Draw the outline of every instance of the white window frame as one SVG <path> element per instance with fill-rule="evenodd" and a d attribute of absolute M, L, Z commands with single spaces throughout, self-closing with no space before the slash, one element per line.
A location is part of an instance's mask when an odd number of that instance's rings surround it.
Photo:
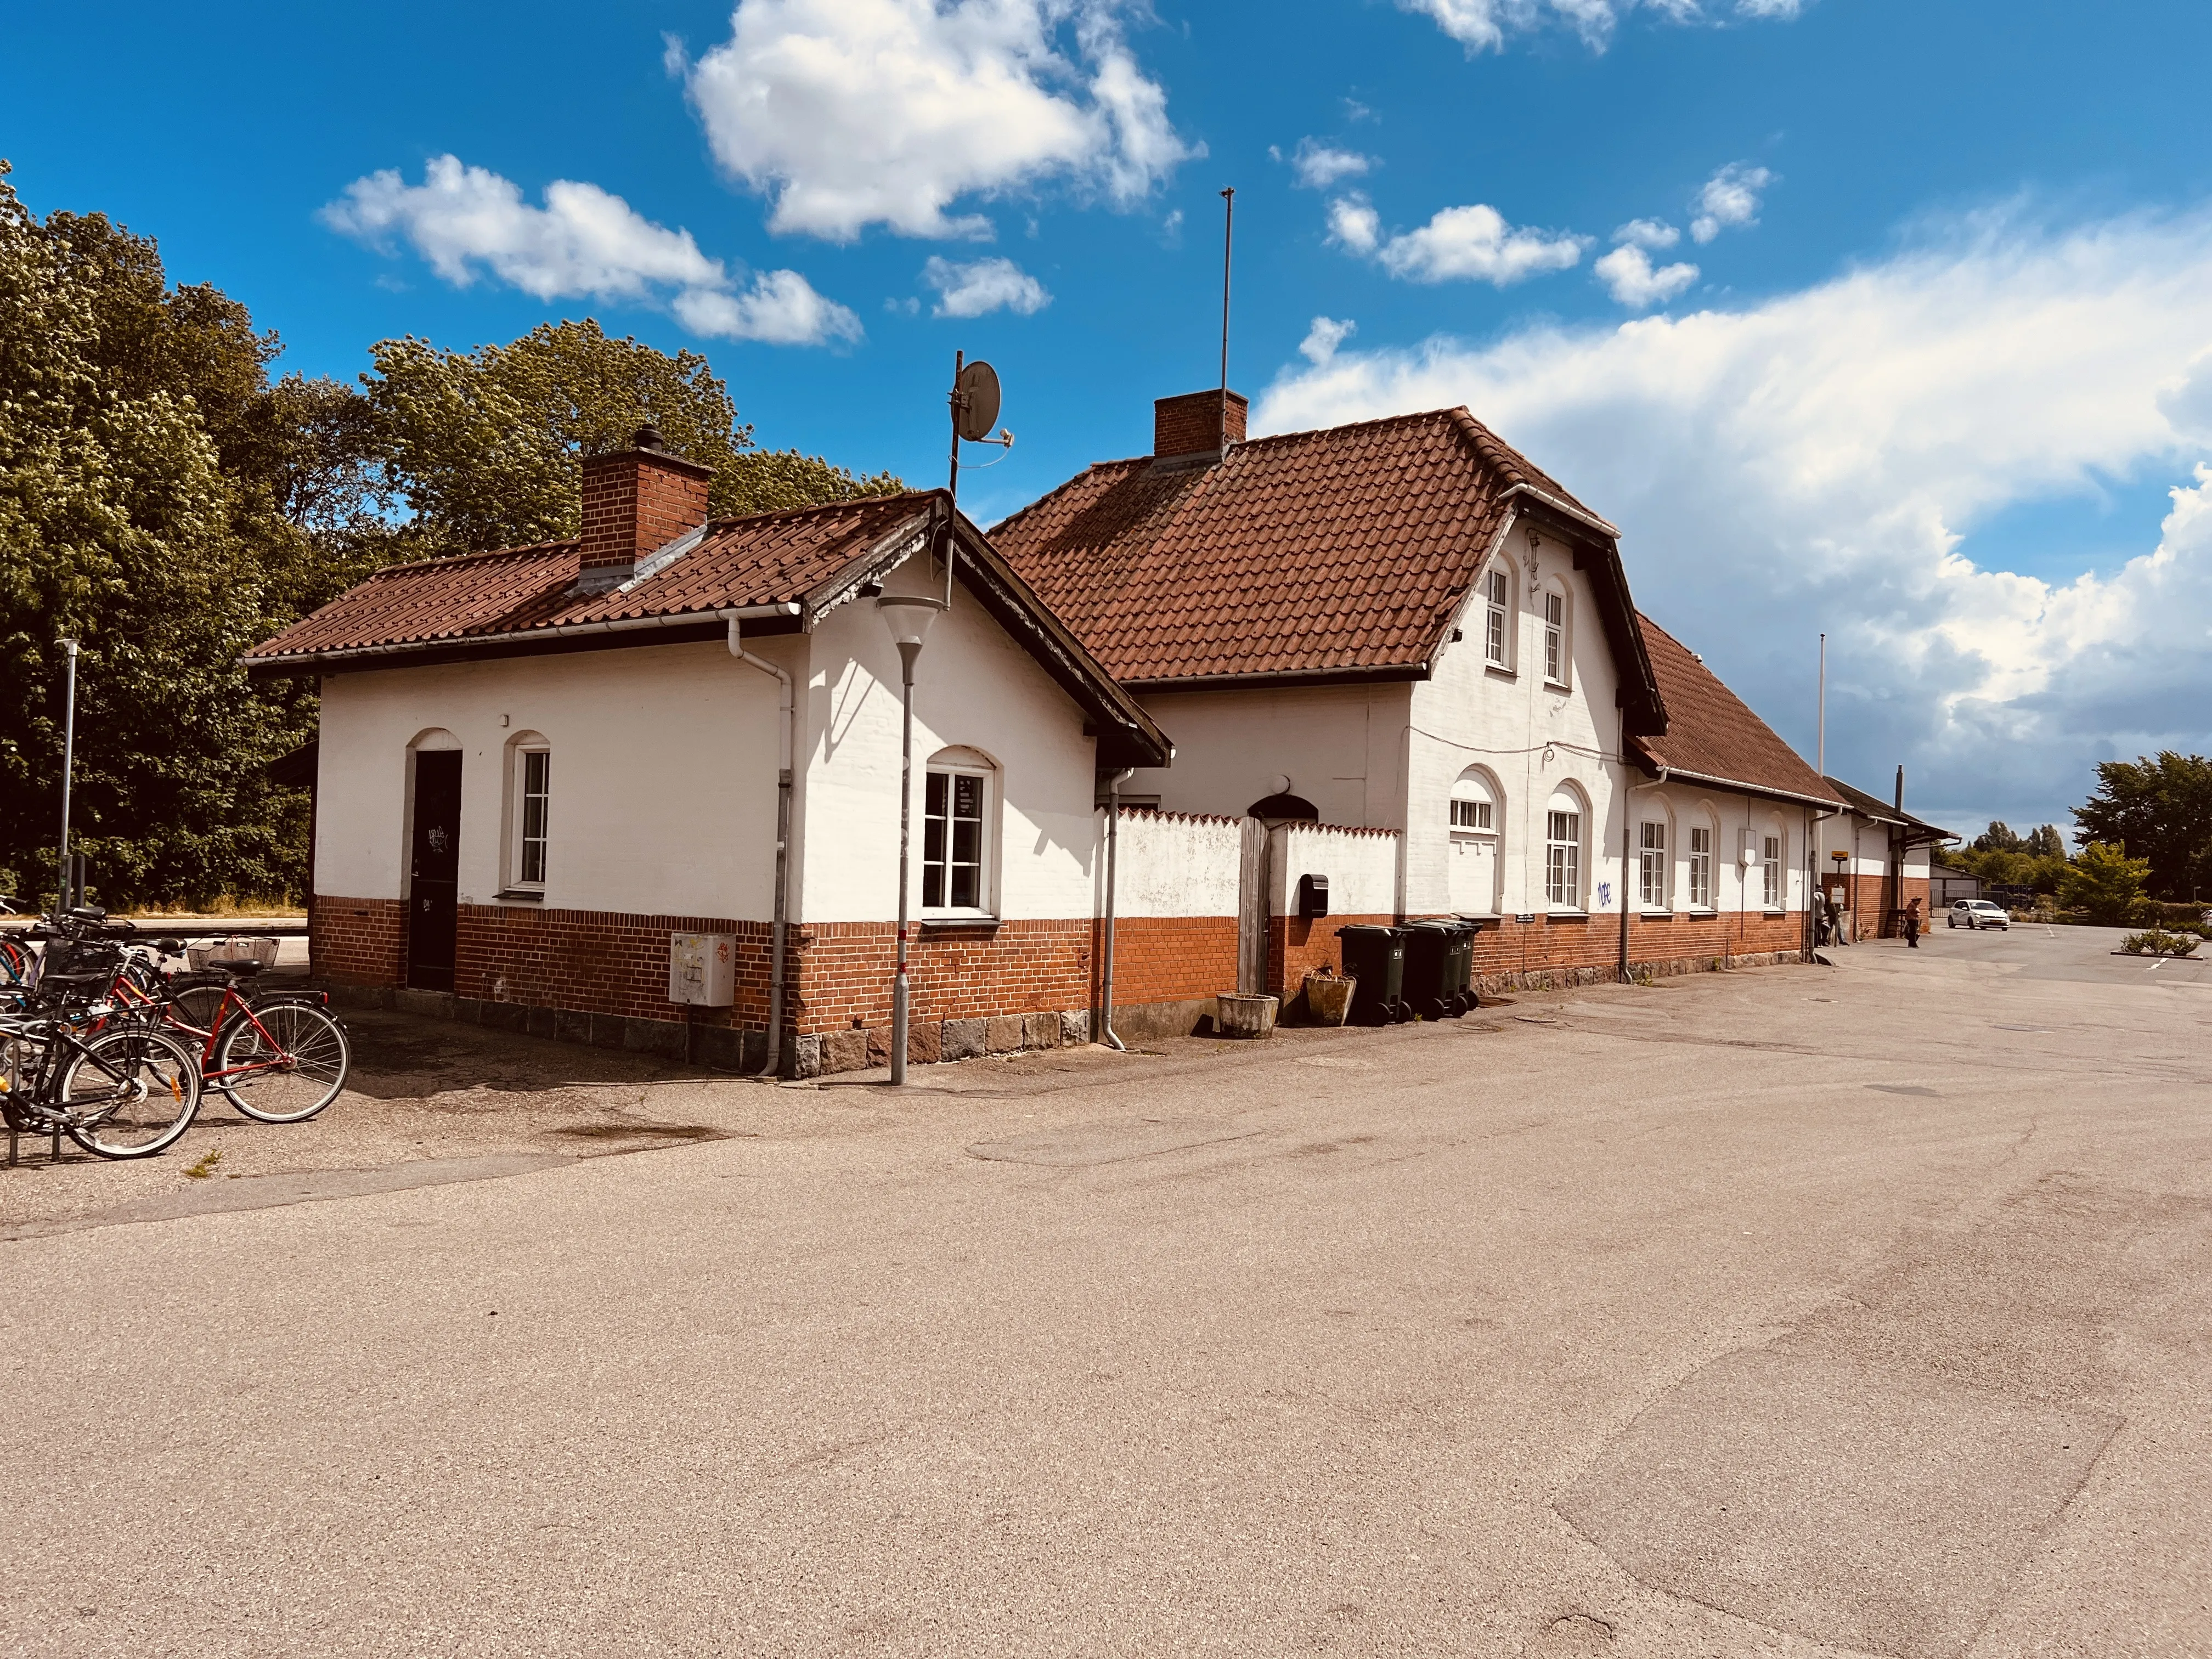
<path fill-rule="evenodd" d="M 508 770 L 510 837 L 508 849 L 507 891 L 543 895 L 550 870 L 550 758 L 551 744 L 539 737 L 527 736 L 511 744 Z M 533 757 L 542 765 L 538 790 L 531 789 L 530 776 Z M 535 836 L 532 834 L 532 805 L 534 799 L 543 805 Z M 533 846 L 536 853 L 536 871 L 532 868 Z"/>
<path fill-rule="evenodd" d="M 1709 823 L 1692 824 L 1688 830 L 1688 904 L 1694 912 L 1711 912 L 1714 908 L 1712 848 L 1713 830 Z"/>
<path fill-rule="evenodd" d="M 1570 608 L 1567 596 L 1558 589 L 1546 588 L 1541 597 L 1545 683 L 1563 690 L 1571 687 L 1571 660 L 1570 635 Z"/>
<path fill-rule="evenodd" d="M 1495 835 L 1494 801 L 1461 797 L 1455 794 L 1449 802 L 1450 830 L 1455 835 L 1471 836 Z"/>
<path fill-rule="evenodd" d="M 1648 912 L 1666 912 L 1668 908 L 1669 870 L 1667 826 L 1664 820 L 1645 819 L 1639 822 L 1638 868 L 1638 898 L 1640 908 Z"/>
<path fill-rule="evenodd" d="M 1578 805 L 1571 811 L 1547 805 L 1547 817 L 1545 893 L 1549 911 L 1583 913 L 1582 828 L 1585 815 Z"/>
<path fill-rule="evenodd" d="M 1501 561 L 1494 563 L 1483 579 L 1485 617 L 1485 666 L 1509 673 L 1512 672 L 1516 636 L 1513 572 Z"/>
<path fill-rule="evenodd" d="M 1763 908 L 1769 912 L 1779 912 L 1784 908 L 1785 894 L 1783 879 L 1783 852 L 1784 839 L 1779 830 L 1771 830 L 1762 835 L 1761 857 Z"/>
<path fill-rule="evenodd" d="M 985 761 L 949 757 L 931 758 L 924 769 L 921 844 L 918 849 L 920 908 L 923 919 L 992 920 L 996 918 L 995 875 L 999 787 L 997 769 Z M 975 860 L 951 860 L 956 837 L 950 810 L 957 799 L 959 777 L 978 780 L 981 793 L 975 821 L 978 827 Z M 976 873 L 975 904 L 951 904 L 954 870 L 973 862 Z M 932 829 L 944 823 L 946 856 L 933 860 L 930 856 Z M 933 811 L 932 792 L 939 778 L 944 778 L 945 815 Z M 933 895 L 930 874 L 937 867 L 944 870 L 939 886 Z"/>

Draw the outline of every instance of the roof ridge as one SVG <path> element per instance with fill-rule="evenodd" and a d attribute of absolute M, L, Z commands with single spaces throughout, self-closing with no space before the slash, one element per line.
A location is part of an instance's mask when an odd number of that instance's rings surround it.
<path fill-rule="evenodd" d="M 1466 412 L 1464 405 L 1453 405 L 1370 418 L 1366 420 L 1273 434 L 1243 441 L 1231 447 L 1232 452 L 1303 438 L 1328 435 L 1384 426 L 1430 420 Z"/>
<path fill-rule="evenodd" d="M 371 572 L 367 580 L 378 580 L 387 574 L 431 568 L 458 566 L 471 562 L 544 554 L 556 550 L 580 545 L 582 538 L 579 536 L 419 560 L 407 561 L 383 566 Z"/>
<path fill-rule="evenodd" d="M 710 532 L 720 526 L 754 523 L 770 520 L 798 518 L 842 509 L 862 509 L 904 500 L 941 495 L 946 492 L 932 487 L 925 489 L 907 489 L 878 495 L 856 496 L 837 501 L 797 507 L 766 509 L 759 512 L 710 518 L 705 526 Z"/>

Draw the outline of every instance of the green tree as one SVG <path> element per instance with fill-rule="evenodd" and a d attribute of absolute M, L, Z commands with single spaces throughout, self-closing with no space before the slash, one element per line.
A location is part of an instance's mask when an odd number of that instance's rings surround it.
<path fill-rule="evenodd" d="M 2056 825 L 2046 823 L 2032 832 L 2027 839 L 2022 850 L 2035 858 L 2064 860 L 2066 854 L 2065 842 Z"/>
<path fill-rule="evenodd" d="M 2059 901 L 2066 908 L 2084 910 L 2091 921 L 2106 925 L 2122 925 L 2131 920 L 2136 903 L 2142 898 L 2150 868 L 2148 860 L 2130 858 L 2120 848 L 2100 842 L 2093 842 L 2084 847 L 2067 870 L 2059 889 Z"/>
<path fill-rule="evenodd" d="M 51 890 L 58 823 L 64 675 L 58 637 L 82 640 L 73 821 L 103 900 L 280 893 L 297 882 L 307 833 L 303 799 L 268 784 L 262 766 L 310 731 L 312 711 L 292 690 L 249 688 L 233 665 L 240 652 L 295 613 L 276 593 L 312 593 L 316 549 L 252 479 L 225 471 L 225 453 L 247 453 L 275 338 L 254 332 L 244 308 L 208 288 L 168 289 L 155 246 L 99 216 L 51 215 L 43 223 L 21 205 L 0 161 L 0 860 L 34 890 Z"/>
<path fill-rule="evenodd" d="M 888 472 L 860 477 L 817 458 L 756 448 L 750 426 L 739 424 L 727 389 L 700 353 L 665 354 L 631 338 L 612 339 L 588 319 L 543 325 L 514 342 L 457 354 L 412 337 L 382 342 L 372 349 L 373 371 L 362 377 L 386 491 L 412 512 L 405 532 L 422 554 L 478 550 L 576 535 L 580 518 L 580 456 L 624 449 L 641 422 L 654 423 L 671 451 L 714 469 L 708 511 L 721 517 L 892 492 L 903 486 Z"/>
<path fill-rule="evenodd" d="M 2023 849 L 2023 841 L 2002 821 L 1992 821 L 1986 830 L 1972 843 L 1972 850 L 1983 853 L 1995 852 L 2016 853 Z"/>
<path fill-rule="evenodd" d="M 2170 750 L 2132 763 L 2110 762 L 2098 764 L 2099 788 L 2089 801 L 2072 811 L 2083 838 L 2111 843 L 2149 863 L 2151 889 L 2161 897 L 2181 902 L 2212 891 L 2212 759 Z"/>

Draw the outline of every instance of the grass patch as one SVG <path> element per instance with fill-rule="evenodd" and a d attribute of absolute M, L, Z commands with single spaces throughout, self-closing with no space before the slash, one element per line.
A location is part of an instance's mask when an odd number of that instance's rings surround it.
<path fill-rule="evenodd" d="M 184 1173 L 188 1179 L 203 1180 L 210 1178 L 222 1161 L 223 1155 L 220 1147 L 210 1150 L 197 1162 L 185 1170 Z"/>

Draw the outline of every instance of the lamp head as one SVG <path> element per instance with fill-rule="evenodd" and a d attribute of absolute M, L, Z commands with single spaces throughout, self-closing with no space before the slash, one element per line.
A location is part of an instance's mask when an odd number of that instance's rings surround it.
<path fill-rule="evenodd" d="M 883 594 L 875 601 L 895 643 L 910 668 L 913 656 L 919 653 L 934 617 L 946 608 L 944 600 L 932 597 Z"/>

